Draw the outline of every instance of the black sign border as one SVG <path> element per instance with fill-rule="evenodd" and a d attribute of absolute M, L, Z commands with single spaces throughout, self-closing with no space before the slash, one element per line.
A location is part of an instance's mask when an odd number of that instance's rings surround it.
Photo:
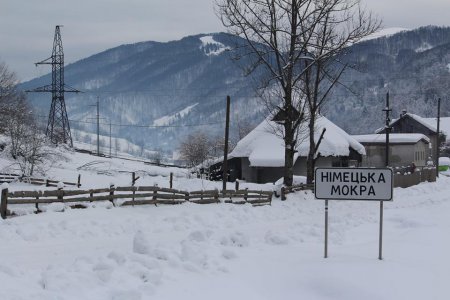
<path fill-rule="evenodd" d="M 320 200 L 331 200 L 352 201 L 381 201 L 392 202 L 393 200 L 393 194 L 394 174 L 392 168 L 377 168 L 363 167 L 359 168 L 359 167 L 355 168 L 351 167 L 352 168 L 338 167 L 317 167 L 314 174 L 316 179 L 317 175 L 317 171 L 320 170 L 374 170 L 384 170 L 382 171 L 389 170 L 391 173 L 391 198 L 387 200 L 387 199 L 353 199 L 331 198 L 318 198 L 317 195 L 316 191 L 317 187 L 317 182 L 318 181 L 314 180 L 314 193 L 315 199 Z"/>

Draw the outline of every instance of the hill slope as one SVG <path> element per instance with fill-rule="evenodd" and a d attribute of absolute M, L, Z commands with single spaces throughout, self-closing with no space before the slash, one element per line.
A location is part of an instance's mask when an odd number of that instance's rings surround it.
<path fill-rule="evenodd" d="M 106 118 L 103 123 L 111 122 L 119 126 L 113 126 L 113 135 L 126 138 L 136 144 L 152 149 L 160 148 L 170 150 L 176 147 L 180 137 L 197 130 L 207 131 L 212 134 L 222 134 L 223 128 L 226 95 L 230 95 L 232 99 L 232 119 L 242 118 L 261 119 L 254 97 L 254 92 L 238 66 L 230 61 L 229 48 L 239 42 L 238 38 L 222 33 L 192 36 L 166 43 L 148 42 L 120 46 L 92 56 L 67 66 L 65 73 L 66 83 L 83 91 L 82 94 L 66 94 L 69 118 L 74 120 L 71 124 L 73 128 L 93 132 L 97 129 L 89 118 L 94 117 L 96 108 L 88 106 L 95 103 L 97 96 L 100 102 L 100 116 Z M 45 120 L 50 104 L 50 95 L 30 94 L 30 98 Z M 47 75 L 22 84 L 22 88 L 29 89 L 51 82 L 51 76 Z M 122 126 L 126 124 L 157 126 L 164 126 L 157 128 Z M 102 126 L 101 130 L 104 135 L 109 134 L 109 126 Z M 196 126 L 200 124 L 209 124 L 205 126 Z"/>
<path fill-rule="evenodd" d="M 170 151 L 176 149 L 181 138 L 194 131 L 201 130 L 217 135 L 223 133 L 225 102 L 226 95 L 231 95 L 232 101 L 231 133 L 236 134 L 238 120 L 249 120 L 255 124 L 263 118 L 263 110 L 255 97 L 252 79 L 244 77 L 241 68 L 232 61 L 228 50 L 243 41 L 239 38 L 224 33 L 196 35 L 165 43 L 146 42 L 116 47 L 66 66 L 66 83 L 86 92 L 75 95 L 67 94 L 67 104 L 72 127 L 82 131 L 95 132 L 96 128 L 91 117 L 95 116 L 95 108 L 88 106 L 95 103 L 97 96 L 100 101 L 100 114 L 107 119 L 101 122 L 108 123 L 111 119 L 113 136 L 125 138 L 133 143 L 152 150 L 158 148 Z M 449 88 L 450 50 L 450 29 L 430 26 L 363 41 L 353 46 L 340 59 L 351 66 L 341 79 L 342 84 L 336 88 L 328 104 L 322 112 L 330 119 L 351 133 L 370 133 L 384 123 L 382 111 L 386 92 L 390 90 L 395 116 L 403 109 L 425 116 L 434 116 L 436 109 L 436 97 L 444 97 Z M 29 97 L 39 110 L 45 122 L 50 102 L 49 95 L 34 94 Z M 33 88 L 50 82 L 50 75 L 22 84 L 23 89 Z M 441 115 L 450 115 L 450 104 L 444 101 Z M 101 130 L 104 135 L 109 135 L 109 126 L 102 125 Z M 155 128 L 127 126 L 132 125 L 159 126 Z"/>

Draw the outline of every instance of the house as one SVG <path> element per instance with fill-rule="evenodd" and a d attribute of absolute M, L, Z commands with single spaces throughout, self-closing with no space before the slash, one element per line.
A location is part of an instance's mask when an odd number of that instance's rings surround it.
<path fill-rule="evenodd" d="M 392 128 L 390 133 L 413 133 L 422 134 L 426 136 L 430 141 L 431 147 L 431 151 L 429 152 L 429 156 L 434 158 L 435 161 L 435 156 L 437 144 L 437 123 L 436 118 L 424 118 L 419 116 L 415 114 L 409 113 L 404 110 L 398 119 L 393 119 L 390 125 Z M 444 126 L 441 128 L 448 128 L 449 133 L 450 135 L 450 118 L 441 118 L 441 122 Z M 385 128 L 381 128 L 376 131 L 376 133 L 385 133 Z M 440 129 L 441 133 L 443 131 Z"/>
<path fill-rule="evenodd" d="M 430 155 L 430 139 L 426 136 L 422 134 L 405 134 L 395 133 L 389 135 L 389 165 L 393 167 L 399 167 L 411 165 L 413 162 L 415 166 L 426 166 L 428 158 Z M 369 167 L 385 167 L 385 160 L 386 138 L 384 134 L 370 134 L 368 135 L 355 135 L 352 137 L 366 147 L 366 155 L 362 160 L 362 166 Z"/>
<path fill-rule="evenodd" d="M 284 176 L 284 156 L 285 150 L 283 138 L 276 132 L 281 132 L 282 126 L 273 120 L 265 120 L 246 136 L 238 142 L 235 148 L 230 154 L 228 158 L 229 174 L 229 180 L 233 181 L 237 179 L 260 183 L 273 182 Z M 319 156 L 316 163 L 316 167 L 341 167 L 356 166 L 360 164 L 365 153 L 364 146 L 358 142 L 344 131 L 326 118 L 321 116 L 317 119 L 315 139 L 318 141 L 323 129 L 327 129 L 318 150 Z M 298 141 L 294 158 L 294 175 L 306 175 L 306 159 L 309 149 L 309 134 L 304 129 L 298 136 Z M 220 162 L 212 167 L 217 169 Z"/>

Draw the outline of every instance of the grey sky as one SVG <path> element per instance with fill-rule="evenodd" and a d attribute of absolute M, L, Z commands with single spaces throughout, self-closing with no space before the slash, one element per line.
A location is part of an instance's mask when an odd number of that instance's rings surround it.
<path fill-rule="evenodd" d="M 177 39 L 190 34 L 223 31 L 223 27 L 213 11 L 213 0 L 38 0 L 0 0 L 0 61 L 6 62 L 10 69 L 16 71 L 22 81 L 45 74 L 50 70 L 44 66 L 36 68 L 33 63 L 50 57 L 55 24 L 63 24 L 62 36 L 65 53 L 66 64 L 121 44 L 150 40 L 165 41 Z M 449 25 L 450 0 L 361 0 L 375 13 L 384 20 L 384 27 L 398 27 L 413 28 L 429 24 L 440 25 Z"/>

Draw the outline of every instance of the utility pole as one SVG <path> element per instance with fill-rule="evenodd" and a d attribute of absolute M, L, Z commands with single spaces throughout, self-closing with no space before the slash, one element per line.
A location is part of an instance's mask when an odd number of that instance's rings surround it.
<path fill-rule="evenodd" d="M 437 128 L 436 147 L 435 159 L 436 163 L 435 162 L 436 169 L 436 176 L 439 177 L 439 168 L 440 144 L 440 114 L 441 98 L 438 98 L 437 118 Z"/>
<path fill-rule="evenodd" d="M 109 155 L 111 159 L 112 156 L 111 151 L 112 147 L 112 143 L 110 142 L 112 141 L 111 134 L 111 130 L 112 132 L 111 128 L 112 126 L 111 121 L 110 119 L 109 126 Z"/>
<path fill-rule="evenodd" d="M 88 105 L 91 106 L 96 106 L 96 116 L 97 132 L 97 156 L 100 156 L 100 140 L 99 136 L 100 128 L 100 119 L 106 119 L 104 118 L 100 118 L 99 107 L 99 96 L 97 96 L 97 100 L 95 105 Z"/>
<path fill-rule="evenodd" d="M 387 92 L 386 97 L 386 107 L 382 110 L 386 113 L 385 120 L 385 132 L 386 136 L 385 153 L 385 165 L 387 169 L 389 166 L 389 134 L 391 130 L 390 121 L 390 113 L 392 110 L 390 107 L 389 96 L 389 92 Z M 382 260 L 382 248 L 383 226 L 383 210 L 384 202 L 380 200 L 380 216 L 379 237 L 379 260 Z"/>
<path fill-rule="evenodd" d="M 385 166 L 388 167 L 389 165 L 389 136 L 391 128 L 390 123 L 390 113 L 392 110 L 390 107 L 389 96 L 389 92 L 387 92 L 386 97 L 386 107 L 382 110 L 386 113 L 385 120 L 385 132 L 386 136 L 385 151 Z"/>
<path fill-rule="evenodd" d="M 98 157 L 100 155 L 99 136 L 99 130 L 100 126 L 99 121 L 100 117 L 99 116 L 99 96 L 97 96 L 97 100 L 96 104 L 97 112 L 96 116 L 97 118 L 97 153 Z"/>
<path fill-rule="evenodd" d="M 226 114 L 225 135 L 224 153 L 223 170 L 223 188 L 224 194 L 226 189 L 226 184 L 228 177 L 228 161 L 227 163 L 228 155 L 228 147 L 229 133 L 230 113 L 230 96 L 227 96 L 226 109 Z"/>

